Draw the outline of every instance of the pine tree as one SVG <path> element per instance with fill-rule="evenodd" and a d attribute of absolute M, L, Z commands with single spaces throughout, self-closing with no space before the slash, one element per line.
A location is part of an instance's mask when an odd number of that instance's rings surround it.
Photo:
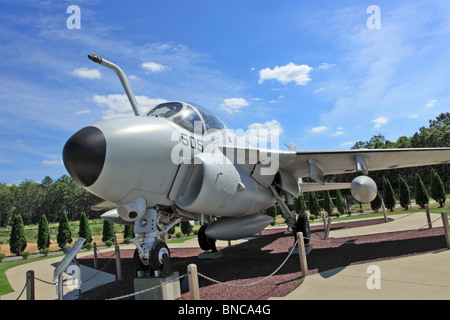
<path fill-rule="evenodd" d="M 72 241 L 71 231 L 70 228 L 68 218 L 65 212 L 63 212 L 60 217 L 60 220 L 58 228 L 57 239 L 58 246 L 62 249 L 64 249 L 69 242 L 69 245 Z"/>
<path fill-rule="evenodd" d="M 376 196 L 373 201 L 372 199 L 371 205 L 372 211 L 373 209 L 376 213 L 381 208 L 382 204 L 382 198 L 379 192 L 378 191 Z"/>
<path fill-rule="evenodd" d="M 328 190 L 325 191 L 324 204 L 324 210 L 330 215 L 332 214 L 334 209 L 334 205 Z"/>
<path fill-rule="evenodd" d="M 400 200 L 400 205 L 407 211 L 410 203 L 410 192 L 409 187 L 406 182 L 404 178 L 400 175 L 398 175 L 398 179 Z"/>
<path fill-rule="evenodd" d="M 181 223 L 181 231 L 184 235 L 188 236 L 191 233 L 193 228 L 190 222 L 191 221 L 186 220 L 182 220 Z"/>
<path fill-rule="evenodd" d="M 304 213 L 305 213 L 306 209 L 306 205 L 305 200 L 303 194 L 301 194 L 295 201 L 295 210 L 297 214 Z"/>
<path fill-rule="evenodd" d="M 79 237 L 84 238 L 85 240 L 85 244 L 93 242 L 92 241 L 91 232 L 89 223 L 87 218 L 85 212 L 82 212 L 81 214 L 79 226 Z"/>
<path fill-rule="evenodd" d="M 319 216 L 320 212 L 320 208 L 318 200 L 316 195 L 315 192 L 309 192 L 309 206 L 310 214 L 312 214 L 317 217 Z"/>
<path fill-rule="evenodd" d="M 125 225 L 124 230 L 124 239 L 128 238 L 131 239 L 135 237 L 134 230 L 134 226 L 132 225 Z M 174 229 L 175 228 L 171 228 L 170 230 Z M 170 235 L 170 232 L 169 233 Z"/>
<path fill-rule="evenodd" d="M 10 235 L 9 243 L 10 247 L 10 252 L 17 255 L 21 255 L 22 253 L 25 249 L 27 245 L 27 241 L 24 232 L 24 225 L 22 217 L 20 214 L 19 214 L 14 217 L 14 221 L 12 227 Z"/>
<path fill-rule="evenodd" d="M 416 191 L 415 198 L 416 204 L 418 204 L 422 209 L 426 206 L 424 205 L 429 203 L 429 200 L 426 189 L 421 178 L 420 177 L 418 173 L 416 173 L 415 176 L 415 187 Z"/>
<path fill-rule="evenodd" d="M 430 187 L 431 191 L 431 196 L 434 200 L 440 204 L 440 208 L 444 206 L 446 201 L 446 195 L 444 186 L 440 177 L 437 172 L 433 169 L 432 168 L 431 177 Z"/>
<path fill-rule="evenodd" d="M 45 215 L 42 215 L 38 228 L 38 233 L 37 246 L 40 251 L 50 246 L 50 235 L 49 230 L 48 221 Z"/>
<path fill-rule="evenodd" d="M 346 213 L 346 204 L 342 195 L 340 191 L 341 190 L 336 190 L 336 205 L 337 209 L 341 215 Z"/>
<path fill-rule="evenodd" d="M 395 208 L 396 202 L 395 194 L 393 190 L 392 186 L 390 182 L 387 178 L 383 177 L 383 200 L 386 207 L 387 208 L 391 211 Z"/>
<path fill-rule="evenodd" d="M 113 241 L 115 236 L 115 232 L 113 223 L 106 220 L 104 220 L 103 225 L 103 229 L 102 240 L 105 244 L 108 241 Z"/>

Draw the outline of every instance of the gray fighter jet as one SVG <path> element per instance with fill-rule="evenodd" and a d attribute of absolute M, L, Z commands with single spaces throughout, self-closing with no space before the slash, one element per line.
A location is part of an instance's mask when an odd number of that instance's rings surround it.
<path fill-rule="evenodd" d="M 307 216 L 303 214 L 296 216 L 294 209 L 294 201 L 302 192 L 350 188 L 353 196 L 360 202 L 368 203 L 378 194 L 375 182 L 367 176 L 368 171 L 450 163 L 450 148 L 358 150 L 332 151 L 297 151 L 292 143 L 287 150 L 262 149 L 253 147 L 226 127 L 214 114 L 196 104 L 180 101 L 161 103 L 149 111 L 141 112 L 124 72 L 116 64 L 94 55 L 89 55 L 90 59 L 115 71 L 121 81 L 136 116 L 105 120 L 84 128 L 74 134 L 66 143 L 63 150 L 63 160 L 68 173 L 88 191 L 105 200 L 92 208 L 99 210 L 110 210 L 101 217 L 115 223 L 133 225 L 137 236 L 132 241 L 136 244 L 135 258 L 139 269 L 155 272 L 163 269 L 164 265 L 170 263 L 170 250 L 160 238 L 183 219 L 201 221 L 198 238 L 200 247 L 204 250 L 216 251 L 215 241 L 241 239 L 255 234 L 264 229 L 273 219 L 258 212 L 277 204 L 294 235 L 300 230 L 306 238 L 305 245 L 309 245 L 310 230 Z M 362 174 L 350 183 L 330 184 L 325 182 L 324 175 L 358 172 Z M 299 183 L 303 177 L 311 177 L 316 183 Z"/>

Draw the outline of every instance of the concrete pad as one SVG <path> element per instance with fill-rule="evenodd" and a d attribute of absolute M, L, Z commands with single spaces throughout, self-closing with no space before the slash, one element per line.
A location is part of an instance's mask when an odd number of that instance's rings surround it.
<path fill-rule="evenodd" d="M 424 300 L 446 300 L 450 299 L 450 255 L 450 250 L 432 253 L 389 260 L 379 261 L 372 263 L 350 266 L 343 268 L 338 268 L 306 277 L 300 287 L 284 297 L 271 299 L 284 300 L 330 300 L 334 299 L 351 300 Z M 377 288 L 375 279 L 379 274 L 379 289 Z"/>
<path fill-rule="evenodd" d="M 53 280 L 53 275 L 55 268 L 62 260 L 63 256 L 28 263 L 6 270 L 6 276 L 14 292 L 1 296 L 1 300 L 16 300 L 19 296 L 26 283 L 26 272 L 33 269 L 35 273 L 35 300 L 56 300 L 58 297 L 56 291 L 56 284 Z M 80 264 L 81 281 L 81 291 L 82 293 L 93 288 L 116 280 L 114 275 L 81 265 Z M 72 288 L 64 285 L 63 290 L 65 300 L 72 300 L 78 298 L 78 289 Z M 64 273 L 63 278 L 64 284 L 72 274 Z M 26 300 L 26 290 L 25 290 L 18 300 Z"/>

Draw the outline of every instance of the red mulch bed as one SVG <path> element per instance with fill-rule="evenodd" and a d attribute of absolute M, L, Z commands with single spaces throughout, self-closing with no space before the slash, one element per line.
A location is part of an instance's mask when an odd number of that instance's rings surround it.
<path fill-rule="evenodd" d="M 192 263 L 196 264 L 199 273 L 221 282 L 237 284 L 253 283 L 267 276 L 277 269 L 287 256 L 287 249 L 294 244 L 293 237 L 284 229 L 270 229 L 262 231 L 262 236 L 241 244 L 218 249 L 223 252 L 224 258 L 217 260 L 199 260 L 197 257 L 203 250 L 186 248 L 171 250 L 172 269 L 182 275 L 187 274 L 187 266 Z M 335 268 L 380 260 L 392 259 L 415 254 L 445 250 L 445 239 L 443 227 L 430 229 L 395 232 L 381 234 L 328 239 L 335 242 L 311 241 L 314 248 L 307 258 L 310 274 L 321 272 Z M 282 297 L 296 289 L 302 282 L 298 255 L 292 255 L 283 267 L 272 277 L 256 285 L 239 287 L 216 284 L 199 276 L 200 296 L 202 300 L 265 300 L 271 297 Z M 120 250 L 123 274 L 123 280 L 101 286 L 82 294 L 82 300 L 103 300 L 133 293 L 134 289 L 135 267 L 133 257 L 134 250 Z M 384 223 L 384 218 L 332 224 L 331 229 L 351 228 L 380 223 Z M 112 274 L 116 273 L 115 261 L 99 255 L 99 267 Z M 188 284 L 187 277 L 181 280 L 182 295 L 179 300 L 189 300 Z M 313 226 L 311 238 L 320 240 L 324 238 L 323 226 Z M 78 258 L 79 263 L 93 267 L 93 257 Z M 134 300 L 133 296 L 127 300 Z"/>

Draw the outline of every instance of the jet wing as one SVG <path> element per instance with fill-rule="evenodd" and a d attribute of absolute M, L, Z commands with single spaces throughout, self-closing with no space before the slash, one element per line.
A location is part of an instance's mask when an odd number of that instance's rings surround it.
<path fill-rule="evenodd" d="M 299 151 L 295 152 L 295 156 L 290 152 L 280 154 L 280 168 L 292 174 L 295 178 L 306 177 L 310 177 L 319 183 L 324 183 L 323 176 L 326 175 L 339 174 L 359 171 L 365 175 L 370 171 L 421 166 L 430 165 L 445 164 L 450 163 L 450 148 L 405 148 L 403 149 L 364 149 L 337 151 Z"/>
<path fill-rule="evenodd" d="M 329 175 L 355 172 L 357 171 L 366 174 L 370 171 L 443 164 L 450 164 L 450 148 L 410 148 L 388 149 L 364 149 L 333 151 L 288 151 L 259 149 L 250 147 L 243 147 L 221 146 L 222 151 L 228 155 L 232 155 L 234 159 L 238 164 L 251 163 L 255 164 L 266 161 L 278 161 L 280 169 L 291 175 L 296 179 L 300 178 L 309 177 L 320 184 L 324 184 L 324 176 Z"/>

